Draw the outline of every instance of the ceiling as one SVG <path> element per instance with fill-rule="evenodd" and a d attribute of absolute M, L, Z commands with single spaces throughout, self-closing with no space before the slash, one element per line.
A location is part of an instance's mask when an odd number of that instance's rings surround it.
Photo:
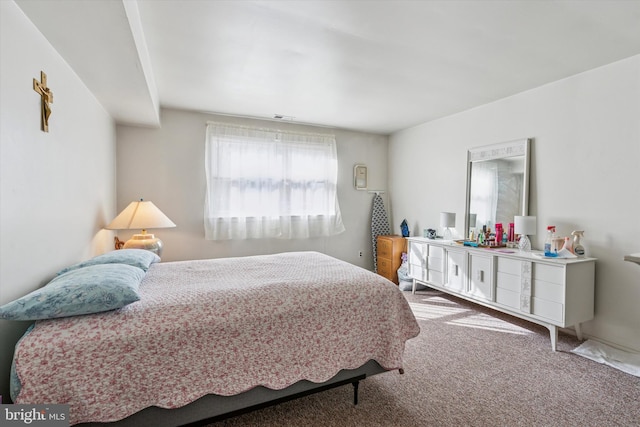
<path fill-rule="evenodd" d="M 640 53 L 640 0 L 568 1 L 463 0 L 455 1 L 350 0 L 297 1 L 149 0 L 15 0 L 18 5 L 59 52 L 118 123 L 159 126 L 159 106 L 205 112 L 271 119 L 277 114 L 285 117 L 281 120 L 386 134 L 478 106 Z"/>

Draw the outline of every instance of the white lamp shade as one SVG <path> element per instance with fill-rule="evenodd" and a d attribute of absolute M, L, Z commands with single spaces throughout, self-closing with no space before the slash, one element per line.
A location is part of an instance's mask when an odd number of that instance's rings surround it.
<path fill-rule="evenodd" d="M 536 233 L 537 222 L 535 216 L 514 216 L 514 230 L 515 234 L 526 235 L 535 235 Z"/>
<path fill-rule="evenodd" d="M 455 213 L 445 212 L 441 212 L 440 215 L 440 223 L 441 227 L 447 228 L 450 227 L 455 227 Z"/>
<path fill-rule="evenodd" d="M 112 230 L 137 229 L 143 230 L 157 228 L 169 228 L 177 226 L 150 201 L 145 201 L 141 200 L 132 202 L 105 228 Z"/>

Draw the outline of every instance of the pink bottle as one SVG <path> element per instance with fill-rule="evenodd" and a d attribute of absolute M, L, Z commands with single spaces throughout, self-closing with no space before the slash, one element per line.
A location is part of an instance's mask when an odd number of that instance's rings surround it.
<path fill-rule="evenodd" d="M 515 223 L 509 223 L 509 225 L 507 237 L 507 241 L 509 242 L 513 242 L 515 241 L 514 224 Z"/>
<path fill-rule="evenodd" d="M 503 230 L 502 223 L 496 223 L 495 226 L 495 242 L 496 246 L 500 246 L 502 244 L 502 240 Z"/>

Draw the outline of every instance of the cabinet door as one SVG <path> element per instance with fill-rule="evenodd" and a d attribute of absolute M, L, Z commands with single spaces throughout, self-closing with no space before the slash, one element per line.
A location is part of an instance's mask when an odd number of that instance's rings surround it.
<path fill-rule="evenodd" d="M 426 266 L 426 258 L 428 247 L 427 245 L 415 242 L 409 242 L 408 262 L 409 266 L 409 276 L 414 279 L 422 281 L 427 281 Z"/>
<path fill-rule="evenodd" d="M 453 291 L 459 292 L 461 293 L 466 291 L 467 276 L 466 271 L 466 261 L 467 255 L 466 251 L 457 251 L 447 250 L 447 272 L 445 280 L 446 281 L 445 286 Z"/>
<path fill-rule="evenodd" d="M 470 264 L 469 293 L 476 298 L 489 301 L 493 301 L 493 290 L 494 286 L 493 273 L 493 257 L 474 254 L 470 254 L 469 261 Z"/>
<path fill-rule="evenodd" d="M 439 246 L 428 245 L 428 254 L 426 262 L 427 266 L 427 273 L 428 281 L 440 285 L 444 284 L 445 260 L 445 252 L 443 248 Z"/>

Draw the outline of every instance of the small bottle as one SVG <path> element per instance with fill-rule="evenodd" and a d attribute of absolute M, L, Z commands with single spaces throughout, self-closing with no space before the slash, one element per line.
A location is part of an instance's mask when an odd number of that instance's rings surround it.
<path fill-rule="evenodd" d="M 509 223 L 509 227 L 508 231 L 507 240 L 509 242 L 513 242 L 515 241 L 514 224 L 515 223 Z"/>
<path fill-rule="evenodd" d="M 546 256 L 550 256 L 554 254 L 553 247 L 553 241 L 555 237 L 555 226 L 548 226 L 547 229 L 547 233 L 544 244 L 544 253 Z"/>
<path fill-rule="evenodd" d="M 495 226 L 495 233 L 494 231 L 495 237 L 495 242 L 496 246 L 500 246 L 502 242 L 503 236 L 503 230 L 502 223 L 496 223 Z"/>

